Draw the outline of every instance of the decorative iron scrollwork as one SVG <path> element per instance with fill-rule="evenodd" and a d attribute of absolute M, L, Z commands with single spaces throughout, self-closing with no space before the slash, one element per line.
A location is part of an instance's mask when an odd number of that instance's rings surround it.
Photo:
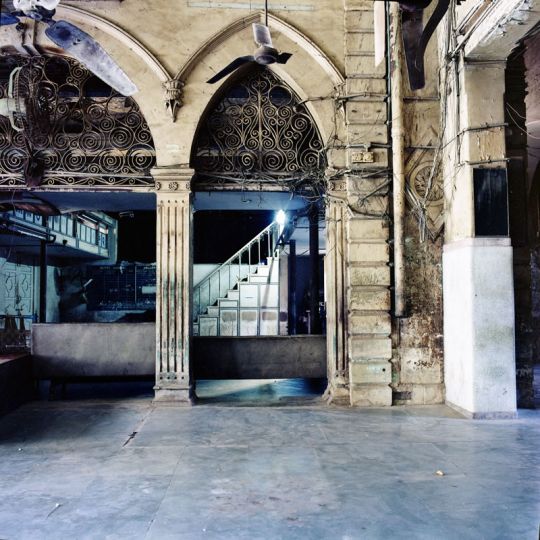
<path fill-rule="evenodd" d="M 39 71 L 41 82 L 50 92 L 50 98 L 53 102 L 50 111 L 49 127 L 46 132 L 30 134 L 13 130 L 7 118 L 0 117 L 0 186 L 10 187 L 24 185 L 23 170 L 31 154 L 44 164 L 45 170 L 43 185 L 118 186 L 150 186 L 154 183 L 149 171 L 155 164 L 155 150 L 151 134 L 142 114 L 134 100 L 120 95 L 94 76 L 74 59 L 57 56 L 27 57 L 9 56 L 1 59 L 0 70 L 0 97 L 7 97 L 7 77 L 12 69 L 18 66 Z"/>
<path fill-rule="evenodd" d="M 290 88 L 280 81 L 267 69 L 259 69 L 228 88 L 217 104 L 204 119 L 198 134 L 198 139 L 192 158 L 192 164 L 196 171 L 199 185 L 206 183 L 238 183 L 276 184 L 291 189 L 306 185 L 322 177 L 327 166 L 323 143 L 314 122 L 305 106 Z"/>

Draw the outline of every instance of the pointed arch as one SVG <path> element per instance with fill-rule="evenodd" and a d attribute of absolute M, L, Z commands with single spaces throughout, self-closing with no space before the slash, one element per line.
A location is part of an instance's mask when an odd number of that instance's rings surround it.
<path fill-rule="evenodd" d="M 39 164 L 42 168 L 40 187 L 79 188 L 104 187 L 114 189 L 152 188 L 154 184 L 150 171 L 155 165 L 155 147 L 151 131 L 137 103 L 133 98 L 122 96 L 71 57 L 56 55 L 26 56 L 6 55 L 1 58 L 0 96 L 7 95 L 8 75 L 15 67 L 20 69 L 18 88 L 33 105 L 27 105 L 24 117 L 17 116 L 15 128 L 8 118 L 0 116 L 0 189 L 27 188 L 26 168 L 29 163 Z M 34 87 L 34 92 L 26 97 L 22 87 Z"/>
<path fill-rule="evenodd" d="M 73 20 L 92 25 L 119 41 L 140 57 L 155 75 L 161 83 L 167 82 L 171 77 L 163 65 L 158 60 L 144 45 L 123 29 L 102 17 L 77 7 L 60 4 L 57 9 L 59 15 Z"/>
<path fill-rule="evenodd" d="M 314 58 L 331 80 L 335 86 L 343 84 L 345 80 L 344 76 L 328 56 L 311 40 L 304 34 L 296 28 L 273 14 L 268 14 L 268 26 L 273 29 L 284 35 L 296 43 L 313 58 Z M 221 30 L 205 42 L 199 48 L 188 60 L 176 75 L 174 79 L 185 83 L 193 70 L 201 61 L 207 55 L 232 36 L 248 27 L 252 24 L 258 22 L 264 22 L 265 15 L 263 11 L 257 11 L 248 16 L 237 20 Z"/>
<path fill-rule="evenodd" d="M 344 87 L 345 80 L 339 69 L 319 47 L 297 29 L 271 14 L 268 19 L 272 35 L 278 47 L 293 54 L 291 60 L 285 65 L 272 64 L 266 68 L 274 73 L 291 88 L 304 104 L 325 142 L 336 132 L 334 96 Z M 201 46 L 183 66 L 173 81 L 183 89 L 183 106 L 178 112 L 177 124 L 182 125 L 182 138 L 179 143 L 183 163 L 190 162 L 191 150 L 200 119 L 215 95 L 219 94 L 222 85 L 212 85 L 205 83 L 216 71 L 219 66 L 226 65 L 231 59 L 246 53 L 246 47 L 256 47 L 251 37 L 251 23 L 263 20 L 264 12 L 255 12 L 249 16 L 238 20 L 224 28 Z M 233 73 L 224 83 L 233 78 Z M 336 158 L 332 153 L 331 160 Z"/>
<path fill-rule="evenodd" d="M 110 50 L 111 45 L 115 48 L 114 59 L 133 81 L 137 86 L 139 90 L 135 98 L 150 128 L 155 143 L 157 163 L 161 166 L 168 166 L 180 162 L 182 158 L 181 153 L 173 151 L 167 146 L 172 138 L 177 137 L 181 127 L 172 123 L 170 114 L 166 110 L 164 95 L 164 86 L 173 78 L 166 68 L 146 46 L 129 32 L 103 17 L 79 7 L 62 4 L 58 5 L 58 17 L 82 25 L 83 30 L 88 25 L 87 31 L 100 42 L 106 50 Z M 41 32 L 37 37 L 40 48 L 53 54 L 57 53 L 57 49 L 53 45 Z M 163 103 L 163 106 L 156 107 L 156 103 Z M 100 36 L 93 28 L 104 34 Z M 121 47 L 116 46 L 121 43 Z"/>
<path fill-rule="evenodd" d="M 196 172 L 195 186 L 200 189 L 212 188 L 218 184 L 225 188 L 242 185 L 242 189 L 253 187 L 268 189 L 284 189 L 295 191 L 310 189 L 320 180 L 319 190 L 324 183 L 324 172 L 327 166 L 324 145 L 316 124 L 306 107 L 293 90 L 269 69 L 257 66 L 241 70 L 224 84 L 211 101 L 201 117 L 192 146 L 191 157 L 191 166 Z"/>

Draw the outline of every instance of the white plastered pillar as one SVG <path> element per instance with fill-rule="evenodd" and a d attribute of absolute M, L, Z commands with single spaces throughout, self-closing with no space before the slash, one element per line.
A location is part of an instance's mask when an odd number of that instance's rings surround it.
<path fill-rule="evenodd" d="M 505 168 L 504 109 L 504 63 L 466 64 L 461 60 L 456 80 L 459 93 L 455 86 L 450 97 L 446 120 L 449 127 L 446 140 L 444 166 L 446 209 L 446 231 L 443 258 L 445 374 L 446 402 L 472 418 L 491 418 L 514 417 L 516 413 L 514 314 L 512 248 L 508 237 L 475 237 L 473 173 L 474 168 Z"/>

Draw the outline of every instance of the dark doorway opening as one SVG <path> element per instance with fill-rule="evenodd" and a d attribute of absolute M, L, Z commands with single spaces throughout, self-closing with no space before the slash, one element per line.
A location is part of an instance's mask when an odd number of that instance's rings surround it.
<path fill-rule="evenodd" d="M 508 178 L 510 234 L 513 248 L 515 310 L 516 324 L 516 380 L 518 407 L 531 408 L 540 406 L 540 208 L 540 124 L 536 121 L 540 113 L 540 58 L 537 52 L 540 45 L 540 33 L 533 31 L 530 38 L 524 40 L 512 53 L 508 59 L 505 75 L 505 119 L 508 125 L 506 129 L 506 146 L 509 159 L 507 167 Z"/>
<path fill-rule="evenodd" d="M 198 397 L 205 402 L 274 403 L 309 401 L 322 394 L 326 385 L 326 354 L 323 274 L 325 243 L 324 213 L 317 213 L 315 224 L 317 232 L 314 258 L 310 261 L 310 234 L 309 205 L 305 200 L 286 193 L 204 192 L 195 194 L 193 280 L 193 338 L 191 353 Z M 318 330 L 310 323 L 311 290 L 317 290 L 317 308 L 323 321 Z M 315 260 L 317 266 L 316 287 L 311 286 L 311 271 Z M 280 212 L 285 215 L 285 224 L 278 225 Z M 244 210 L 253 200 L 255 208 Z"/>
<path fill-rule="evenodd" d="M 9 324 L 24 332 L 25 341 L 18 344 L 29 350 L 32 344 L 34 378 L 39 382 L 39 396 L 60 398 L 128 396 L 147 393 L 152 386 L 155 374 L 155 341 L 156 275 L 155 257 L 156 249 L 156 204 L 154 195 L 122 192 L 68 192 L 49 190 L 31 194 L 39 203 L 32 211 L 15 206 L 0 214 L 1 223 L 0 242 L 1 272 L 13 282 L 13 295 L 3 290 L 0 299 L 2 311 L 16 323 Z"/>

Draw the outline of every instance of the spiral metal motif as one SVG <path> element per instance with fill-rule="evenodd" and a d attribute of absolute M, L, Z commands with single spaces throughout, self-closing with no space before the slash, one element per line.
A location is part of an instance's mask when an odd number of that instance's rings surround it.
<path fill-rule="evenodd" d="M 239 176 L 247 181 L 257 181 L 268 184 L 280 180 L 284 173 L 305 175 L 312 171 L 320 171 L 326 168 L 326 158 L 323 150 L 324 146 L 314 122 L 304 105 L 289 87 L 279 80 L 266 68 L 251 73 L 247 78 L 231 86 L 203 121 L 192 157 L 192 162 L 199 182 L 206 183 L 216 178 Z"/>
<path fill-rule="evenodd" d="M 155 149 L 149 128 L 135 101 L 120 95 L 95 78 L 86 68 L 73 59 L 55 56 L 44 56 L 36 60 L 15 56 L 1 58 L 2 72 L 9 74 L 13 68 L 21 65 L 40 86 L 43 105 L 49 106 L 50 126 L 48 132 L 29 129 L 24 117 L 19 119 L 25 128 L 24 133 L 12 130 L 8 118 L 0 117 L 0 188 L 24 184 L 23 175 L 25 165 L 31 152 L 38 152 L 45 166 L 45 185 L 100 186 L 121 186 L 154 185 L 149 171 L 155 164 Z M 0 79 L 0 97 L 7 96 L 7 77 Z"/>

